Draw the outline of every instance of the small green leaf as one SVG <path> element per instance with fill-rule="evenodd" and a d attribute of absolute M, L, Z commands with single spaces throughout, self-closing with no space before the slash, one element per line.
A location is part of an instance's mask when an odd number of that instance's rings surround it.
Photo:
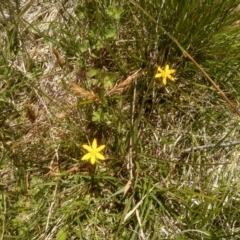
<path fill-rule="evenodd" d="M 116 5 L 114 5 L 110 7 L 106 10 L 106 12 L 108 15 L 116 20 L 119 20 L 121 15 L 123 11 L 123 10 Z"/>
<path fill-rule="evenodd" d="M 109 74 L 108 72 L 104 78 L 103 77 L 104 87 L 106 89 L 111 89 L 114 85 L 118 76 L 118 73 L 114 72 L 109 72 Z"/>
<path fill-rule="evenodd" d="M 90 78 L 94 77 L 95 76 L 99 73 L 99 69 L 91 68 L 86 72 L 86 76 Z"/>
<path fill-rule="evenodd" d="M 59 240 L 66 240 L 67 238 L 68 233 L 66 227 L 66 226 L 62 228 L 61 228 L 57 234 L 56 239 Z"/>
<path fill-rule="evenodd" d="M 94 113 L 93 111 L 92 120 L 92 121 L 96 122 L 100 122 L 101 118 L 99 113 L 96 111 Z"/>
<path fill-rule="evenodd" d="M 117 33 L 116 27 L 115 26 L 111 26 L 107 28 L 106 31 L 105 35 L 106 39 L 112 38 L 116 37 Z"/>
<path fill-rule="evenodd" d="M 83 43 L 79 45 L 79 48 L 81 52 L 82 53 L 86 52 L 88 50 L 89 44 L 88 40 L 86 40 L 82 42 Z"/>
<path fill-rule="evenodd" d="M 113 83 L 111 81 L 109 76 L 105 76 L 103 80 L 104 82 L 104 87 L 105 89 L 109 89 L 113 87 Z"/>

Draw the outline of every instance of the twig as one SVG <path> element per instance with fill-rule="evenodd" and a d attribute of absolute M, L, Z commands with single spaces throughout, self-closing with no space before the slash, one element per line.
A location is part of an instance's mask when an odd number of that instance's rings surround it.
<path fill-rule="evenodd" d="M 201 150 L 209 148 L 220 147 L 227 147 L 237 145 L 239 145 L 240 143 L 239 141 L 235 141 L 227 143 L 215 144 L 209 144 L 196 147 L 190 147 L 184 150 L 183 152 L 188 152 L 197 150 Z"/>

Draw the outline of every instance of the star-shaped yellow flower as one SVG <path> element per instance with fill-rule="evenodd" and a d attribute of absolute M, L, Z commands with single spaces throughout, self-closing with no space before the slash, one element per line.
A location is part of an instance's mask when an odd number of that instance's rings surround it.
<path fill-rule="evenodd" d="M 166 86 L 167 80 L 167 78 L 171 80 L 171 81 L 175 81 L 174 80 L 173 76 L 170 75 L 176 72 L 175 71 L 174 69 L 169 69 L 169 65 L 166 65 L 164 70 L 159 67 L 158 67 L 157 71 L 158 69 L 157 75 L 156 73 L 155 78 L 162 78 L 164 86 L 165 84 Z"/>
<path fill-rule="evenodd" d="M 89 152 L 87 153 L 83 156 L 81 160 L 86 160 L 90 159 L 91 164 L 94 164 L 96 160 L 96 159 L 105 160 L 105 157 L 99 152 L 102 151 L 105 147 L 105 145 L 100 145 L 102 146 L 97 147 L 97 141 L 94 137 L 93 143 L 92 141 L 92 146 L 84 145 L 82 145 L 83 148 Z"/>

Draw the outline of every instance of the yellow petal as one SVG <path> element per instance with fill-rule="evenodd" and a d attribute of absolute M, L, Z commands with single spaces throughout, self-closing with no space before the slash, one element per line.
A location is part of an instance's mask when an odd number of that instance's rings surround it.
<path fill-rule="evenodd" d="M 96 150 L 96 152 L 98 152 L 102 151 L 105 147 L 105 145 L 103 145 L 99 146 Z"/>
<path fill-rule="evenodd" d="M 92 149 L 96 149 L 97 147 L 97 141 L 95 137 L 92 144 Z"/>
<path fill-rule="evenodd" d="M 89 152 L 92 152 L 92 148 L 90 146 L 86 145 L 82 145 L 83 148 Z"/>
<path fill-rule="evenodd" d="M 166 65 L 165 68 L 165 69 L 166 74 L 169 70 L 169 65 Z"/>
<path fill-rule="evenodd" d="M 96 159 L 95 156 L 92 155 L 90 160 L 91 164 L 94 164 Z"/>
<path fill-rule="evenodd" d="M 172 81 L 174 81 L 174 78 L 170 75 L 167 77 Z"/>
<path fill-rule="evenodd" d="M 105 160 L 105 158 L 102 154 L 98 153 L 96 153 L 96 158 L 101 160 Z"/>
<path fill-rule="evenodd" d="M 163 79 L 163 84 L 166 85 L 167 84 L 166 75 Z"/>
<path fill-rule="evenodd" d="M 88 153 L 84 155 L 81 160 L 87 160 L 91 158 L 92 156 L 92 154 L 90 153 Z"/>
<path fill-rule="evenodd" d="M 162 73 L 157 73 L 155 76 L 155 78 L 159 78 L 162 77 Z"/>
<path fill-rule="evenodd" d="M 175 69 L 171 69 L 168 71 L 170 75 L 171 74 L 172 74 L 176 72 L 176 70 Z"/>

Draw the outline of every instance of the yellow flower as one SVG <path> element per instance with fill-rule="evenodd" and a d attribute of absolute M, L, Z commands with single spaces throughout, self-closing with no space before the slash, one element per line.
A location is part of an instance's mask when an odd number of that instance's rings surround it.
<path fill-rule="evenodd" d="M 164 70 L 159 67 L 158 67 L 157 71 L 158 69 L 157 75 L 156 73 L 155 78 L 160 78 L 161 76 L 163 80 L 163 84 L 166 85 L 167 81 L 167 78 L 171 80 L 171 81 L 175 81 L 174 80 L 173 76 L 170 75 L 176 72 L 175 71 L 174 69 L 169 69 L 169 65 L 166 65 Z"/>
<path fill-rule="evenodd" d="M 84 145 L 82 145 L 83 148 L 89 152 L 87 153 L 83 156 L 81 160 L 86 160 L 90 159 L 91 164 L 94 164 L 96 160 L 96 159 L 105 160 L 105 157 L 99 152 L 102 151 L 105 147 L 105 145 L 100 145 L 102 146 L 97 147 L 97 141 L 94 137 L 93 143 L 92 141 L 92 146 Z"/>

